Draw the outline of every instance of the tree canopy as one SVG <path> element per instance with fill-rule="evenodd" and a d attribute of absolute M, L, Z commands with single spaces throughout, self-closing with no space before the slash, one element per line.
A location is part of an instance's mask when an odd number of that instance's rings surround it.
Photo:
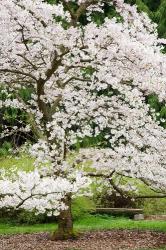
<path fill-rule="evenodd" d="M 35 209 L 40 213 L 59 214 L 59 234 L 63 237 L 72 235 L 71 199 L 77 195 L 88 194 L 92 176 L 102 176 L 110 181 L 110 186 L 116 188 L 113 177 L 117 175 L 138 178 L 160 193 L 166 193 L 166 131 L 162 126 L 163 119 L 157 119 L 155 110 L 151 108 L 147 101 L 147 96 L 155 94 L 160 102 L 166 103 L 166 55 L 162 53 L 163 46 L 161 45 L 166 43 L 165 39 L 159 39 L 155 25 L 145 13 L 138 12 L 136 6 L 127 4 L 121 0 L 109 1 L 86 0 L 72 1 L 59 1 L 55 4 L 51 4 L 38 0 L 4 0 L 0 5 L 1 9 L 0 44 L 0 81 L 6 98 L 0 102 L 1 107 L 10 107 L 22 110 L 28 115 L 29 124 L 21 124 L 22 131 L 27 131 L 32 129 L 36 131 L 37 141 L 31 148 L 30 152 L 36 159 L 34 171 L 29 173 L 21 172 L 8 177 L 4 172 L 0 181 L 1 198 L 0 207 L 13 207 L 17 209 L 21 207 L 29 210 Z M 77 149 L 76 144 L 83 141 L 85 137 L 94 138 L 104 134 L 106 145 L 103 149 L 98 145 L 94 147 Z M 30 96 L 26 101 L 19 92 L 25 89 L 31 89 Z M 4 127 L 3 136 L 10 134 L 19 128 L 13 127 L 9 129 Z M 86 161 L 90 161 L 93 174 L 85 171 Z M 105 15 L 106 6 L 115 11 L 116 15 Z M 101 13 L 100 20 L 96 19 L 96 13 Z"/>

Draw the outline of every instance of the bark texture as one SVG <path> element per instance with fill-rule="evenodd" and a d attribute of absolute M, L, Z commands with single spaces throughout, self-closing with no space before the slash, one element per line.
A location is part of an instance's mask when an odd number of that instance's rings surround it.
<path fill-rule="evenodd" d="M 71 197 L 69 196 L 67 196 L 64 200 L 63 202 L 68 206 L 68 209 L 61 211 L 58 217 L 58 227 L 57 231 L 55 231 L 51 237 L 52 240 L 64 240 L 71 239 L 75 238 L 75 235 L 73 229 L 73 222 L 71 208 Z"/>

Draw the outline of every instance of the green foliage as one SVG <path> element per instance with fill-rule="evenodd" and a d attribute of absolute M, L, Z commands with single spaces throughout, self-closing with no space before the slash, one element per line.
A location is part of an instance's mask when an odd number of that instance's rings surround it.
<path fill-rule="evenodd" d="M 166 106 L 162 106 L 164 107 L 161 107 L 160 113 L 161 117 L 162 117 L 166 118 Z"/>
<path fill-rule="evenodd" d="M 83 138 L 77 138 L 77 142 L 74 146 L 74 149 L 79 150 L 81 148 L 95 147 L 99 147 L 99 145 L 102 149 L 103 148 L 107 146 L 109 146 L 107 141 L 104 136 L 105 136 L 104 132 L 96 136 L 92 137 L 86 136 L 82 139 Z"/>
<path fill-rule="evenodd" d="M 117 12 L 116 11 L 114 6 L 112 6 L 108 5 L 105 1 L 103 8 L 103 13 L 102 13 L 98 11 L 93 11 L 91 15 L 91 19 L 93 23 L 94 21 L 97 25 L 101 25 L 104 21 L 105 17 L 111 18 L 113 17 L 117 17 L 118 20 L 121 20 L 121 18 Z M 79 6 L 78 5 L 76 1 L 69 1 L 68 4 L 73 13 L 77 13 L 76 12 Z M 80 16 L 79 21 L 81 25 L 86 25 L 89 21 L 86 14 L 84 14 Z M 47 2 L 51 4 L 56 4 L 60 2 L 61 1 L 55 0 L 44 0 Z M 64 27 L 67 27 L 67 22 L 64 21 L 66 20 L 60 20 L 58 21 L 62 21 L 62 24 L 64 24 Z M 55 19 L 57 20 L 59 19 Z"/>
<path fill-rule="evenodd" d="M 17 214 L 17 223 L 20 224 L 26 224 L 31 225 L 41 223 L 48 222 L 48 217 L 44 214 L 42 214 L 36 215 L 35 212 L 32 211 L 32 212 L 22 210 L 21 212 Z"/>
<path fill-rule="evenodd" d="M 144 212 L 146 215 L 155 214 L 155 215 L 158 214 L 166 214 L 166 198 L 156 199 L 152 198 L 154 199 L 144 199 L 142 206 L 144 210 Z"/>
<path fill-rule="evenodd" d="M 166 39 L 166 1 L 164 0 L 136 0 L 135 2 L 137 5 L 139 10 L 146 12 L 152 20 L 158 24 L 158 32 L 160 37 L 165 37 Z M 132 0 L 128 0 L 130 1 Z"/>
<path fill-rule="evenodd" d="M 19 93 L 20 97 L 25 101 L 23 102 L 26 102 L 31 99 L 31 94 L 32 94 L 34 90 L 30 88 L 26 87 L 28 88 L 24 88 L 20 89 Z"/>
<path fill-rule="evenodd" d="M 1 114 L 3 119 L 2 118 L 2 122 L 8 125 L 9 126 L 17 125 L 18 121 L 26 122 L 26 113 L 18 109 L 9 107 L 7 108 L 2 108 L 0 111 Z M 20 97 L 26 102 L 31 99 L 31 94 L 33 91 L 32 89 L 26 88 L 21 88 L 19 92 Z M 15 98 L 15 94 L 11 93 L 7 93 L 3 91 L 2 92 L 3 88 L 0 88 L 0 100 L 4 100 L 10 96 L 10 99 L 14 99 Z"/>
<path fill-rule="evenodd" d="M 158 98 L 156 95 L 150 95 L 148 98 L 148 104 L 149 104 L 151 108 L 155 109 L 156 112 L 159 112 L 161 108 L 161 104 L 159 103 Z"/>
<path fill-rule="evenodd" d="M 54 0 L 48 0 L 44 1 L 47 2 L 51 4 L 54 4 L 58 1 Z"/>
<path fill-rule="evenodd" d="M 151 11 L 147 5 L 146 5 L 144 1 L 140 0 L 136 0 L 136 4 L 138 7 L 139 11 L 141 11 L 146 12 L 149 16 L 153 15 Z"/>
<path fill-rule="evenodd" d="M 160 5 L 161 4 L 161 0 L 143 0 L 146 5 L 148 6 L 151 11 L 156 11 Z"/>
<path fill-rule="evenodd" d="M 157 115 L 156 118 L 159 122 L 160 120 L 160 125 L 165 128 L 166 128 L 166 104 L 164 103 L 159 102 L 158 97 L 155 95 L 150 95 L 149 97 L 148 95 L 147 101 L 151 108 L 154 109 Z"/>
<path fill-rule="evenodd" d="M 106 3 L 104 3 L 103 9 L 103 13 L 96 11 L 92 12 L 91 19 L 93 23 L 94 21 L 97 25 L 101 25 L 104 21 L 104 20 L 106 17 L 109 18 L 116 17 L 118 21 L 122 21 L 122 19 L 118 13 L 116 11 L 114 6 L 111 6 Z"/>
<path fill-rule="evenodd" d="M 166 1 L 164 0 L 162 0 L 157 10 L 154 15 L 154 22 L 155 20 L 158 24 L 158 29 L 159 35 L 166 38 Z"/>
<path fill-rule="evenodd" d="M 26 211 L 22 209 L 18 210 L 9 210 L 2 208 L 4 209 L 0 209 L 0 223 L 4 223 L 8 224 L 19 225 L 25 224 L 26 225 L 32 225 L 42 223 L 50 222 L 52 218 L 48 217 L 44 214 L 35 215 L 35 211 Z"/>
<path fill-rule="evenodd" d="M 88 216 L 91 212 L 95 211 L 95 205 L 93 201 L 90 198 L 86 197 L 82 197 L 84 196 L 76 198 L 72 201 L 72 211 L 73 219 L 76 220 L 77 220 L 83 217 Z"/>
<path fill-rule="evenodd" d="M 23 133 L 22 128 L 29 124 L 29 117 L 26 112 L 21 109 L 17 108 L 9 107 L 3 107 L 3 105 L 0 109 L 0 121 L 1 119 L 0 128 L 0 133 L 4 131 L 7 127 L 8 133 L 5 137 L 0 139 L 0 148 L 4 146 L 2 146 L 5 140 L 11 141 L 10 142 L 13 148 L 15 148 L 25 143 L 25 141 L 29 139 L 30 138 L 33 142 L 34 140 L 34 136 L 33 132 L 24 132 Z M 34 90 L 33 89 L 28 87 L 19 89 L 18 93 L 12 92 L 8 89 L 4 89 L 0 84 L 0 100 L 4 101 L 10 99 L 10 100 L 14 100 L 18 96 L 16 95 L 20 96 L 24 103 L 27 103 L 31 98 L 31 94 L 32 94 Z M 15 127 L 15 129 L 12 128 Z M 1 152 L 0 155 L 1 157 Z"/>
<path fill-rule="evenodd" d="M 7 156 L 12 148 L 12 144 L 9 142 L 5 141 L 1 144 L 3 145 L 0 147 L 0 157 Z"/>

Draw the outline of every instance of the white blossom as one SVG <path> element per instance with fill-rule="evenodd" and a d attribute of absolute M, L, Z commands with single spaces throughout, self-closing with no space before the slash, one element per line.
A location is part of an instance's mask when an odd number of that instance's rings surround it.
<path fill-rule="evenodd" d="M 30 210 L 35 209 L 41 212 L 56 213 L 66 208 L 62 198 L 67 194 L 74 195 L 87 192 L 86 188 L 90 183 L 82 166 L 81 173 L 78 171 L 77 160 L 83 163 L 89 159 L 96 173 L 110 174 L 115 172 L 117 174 L 141 179 L 156 189 L 166 192 L 166 132 L 156 120 L 156 114 L 150 108 L 146 101 L 147 95 L 155 93 L 162 102 L 166 102 L 166 56 L 161 51 L 166 40 L 158 39 L 156 27 L 144 13 L 138 13 L 136 7 L 128 5 L 121 0 L 112 1 L 117 11 L 123 18 L 123 23 L 115 18 L 105 18 L 104 22 L 99 26 L 92 22 L 82 27 L 62 5 L 51 5 L 39 0 L 2 0 L 0 4 L 1 13 L 0 18 L 0 82 L 4 89 L 8 89 L 8 98 L 0 103 L 0 107 L 10 107 L 18 108 L 27 112 L 30 123 L 24 130 L 35 129 L 39 140 L 31 149 L 32 155 L 36 157 L 35 165 L 37 169 L 30 173 L 19 172 L 11 181 L 7 176 L 0 179 L 0 189 L 3 197 L 0 202 L 0 206 L 22 207 Z M 101 149 L 100 145 L 80 150 L 71 162 L 66 158 L 72 154 L 77 142 L 81 142 L 86 138 L 96 137 L 100 135 L 104 133 L 106 148 Z M 26 103 L 17 95 L 22 87 L 34 89 L 30 100 Z M 90 18 L 92 11 L 102 11 L 102 0 L 94 5 L 88 5 L 88 1 L 77 1 L 78 5 L 87 2 L 87 14 Z M 64 27 L 61 21 L 56 21 L 54 16 L 59 16 L 68 22 L 68 28 Z M 14 129 L 5 128 L 1 136 L 12 133 Z M 11 99 L 11 93 L 16 94 Z"/>

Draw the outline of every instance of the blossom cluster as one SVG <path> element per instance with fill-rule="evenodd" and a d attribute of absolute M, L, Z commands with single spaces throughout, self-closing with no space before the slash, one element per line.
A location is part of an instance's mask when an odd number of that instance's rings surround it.
<path fill-rule="evenodd" d="M 31 211 L 36 211 L 36 213 L 47 213 L 48 216 L 54 215 L 54 216 L 58 215 L 61 210 L 67 209 L 66 205 L 63 201 L 64 197 L 69 193 L 71 193 L 71 198 L 78 196 L 87 195 L 87 189 L 90 184 L 90 180 L 86 177 L 84 177 L 78 171 L 69 176 L 68 175 L 68 179 L 61 177 L 55 178 L 51 176 L 42 176 L 41 178 L 41 173 L 37 169 L 29 173 L 20 171 L 16 174 L 9 178 L 9 177 L 3 174 L 0 181 L 1 198 L 0 207 L 5 207 L 18 209 L 21 208 Z"/>

